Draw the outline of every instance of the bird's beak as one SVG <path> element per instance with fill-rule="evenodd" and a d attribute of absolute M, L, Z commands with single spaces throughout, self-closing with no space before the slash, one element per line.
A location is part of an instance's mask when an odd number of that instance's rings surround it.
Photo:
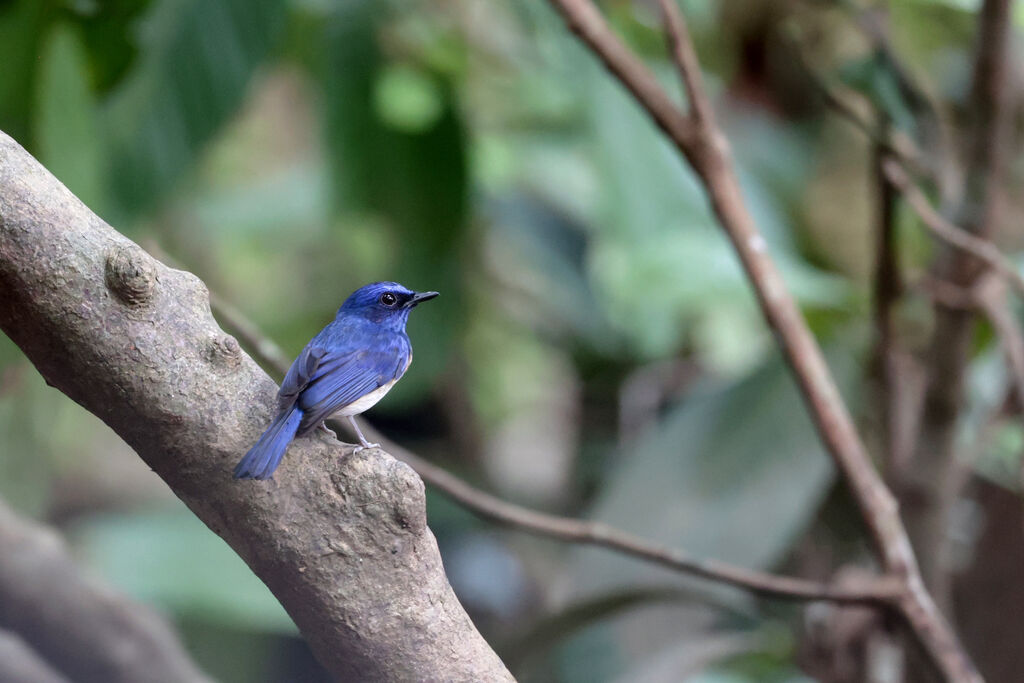
<path fill-rule="evenodd" d="M 427 292 L 415 293 L 412 298 L 406 303 L 406 308 L 411 308 L 424 301 L 437 297 L 440 293 L 433 291 Z"/>

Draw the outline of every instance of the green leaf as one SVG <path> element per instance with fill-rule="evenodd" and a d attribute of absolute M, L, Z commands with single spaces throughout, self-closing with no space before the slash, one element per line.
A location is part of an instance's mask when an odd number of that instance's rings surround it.
<path fill-rule="evenodd" d="M 746 378 L 727 386 L 707 386 L 690 394 L 664 418 L 661 424 L 629 451 L 595 504 L 592 517 L 702 557 L 711 557 L 749 567 L 768 567 L 779 561 L 816 509 L 832 478 L 832 468 L 782 358 L 774 357 Z M 615 587 L 644 585 L 679 578 L 667 570 L 589 550 L 580 550 L 573 569 L 575 592 L 585 594 Z M 846 364 L 833 363 L 847 375 Z"/>
<path fill-rule="evenodd" d="M 120 81 L 130 68 L 137 54 L 135 25 L 139 17 L 151 3 L 151 0 L 105 0 L 101 2 L 74 2 L 69 9 L 77 14 L 77 23 L 81 27 L 89 58 L 91 81 L 96 92 L 106 93 Z"/>
<path fill-rule="evenodd" d="M 114 187 L 121 212 L 131 216 L 153 205 L 190 168 L 203 147 L 240 106 L 253 71 L 267 57 L 283 25 L 286 0 L 161 0 L 152 7 L 143 24 L 140 59 L 114 95 L 105 113 L 106 129 L 114 149 Z"/>
<path fill-rule="evenodd" d="M 375 103 L 378 115 L 386 124 L 400 131 L 408 133 L 421 133 L 433 127 L 441 116 L 444 103 L 438 88 L 429 76 L 418 70 L 405 65 L 394 65 L 385 68 L 377 80 L 375 92 Z"/>
<path fill-rule="evenodd" d="M 500 648 L 503 660 L 520 680 L 534 680 L 540 667 L 550 668 L 552 650 L 584 630 L 623 613 L 643 607 L 663 607 L 667 605 L 692 602 L 701 598 L 690 591 L 672 588 L 641 588 L 609 593 L 576 602 L 533 622 L 519 635 L 514 637 Z"/>
<path fill-rule="evenodd" d="M 34 129 L 40 161 L 78 197 L 95 211 L 102 213 L 105 205 L 103 190 L 103 150 L 96 105 L 88 81 L 88 68 L 87 57 L 80 34 L 68 23 L 54 24 L 45 41 L 42 52 L 41 67 L 37 85 Z"/>
<path fill-rule="evenodd" d="M 485 253 L 497 278 L 504 284 L 505 296 L 521 295 L 529 298 L 528 309 L 540 318 L 541 325 L 558 336 L 572 336 L 585 340 L 595 349 L 610 353 L 615 348 L 617 339 L 593 290 L 587 271 L 586 259 L 588 236 L 582 227 L 562 213 L 519 193 L 511 193 L 486 203 L 490 229 L 487 234 Z"/>
<path fill-rule="evenodd" d="M 704 191 L 685 162 L 629 96 L 596 65 L 588 65 L 583 74 L 591 126 L 588 147 L 593 157 L 601 198 L 592 218 L 598 230 L 590 252 L 589 271 L 607 316 L 641 356 L 656 358 L 675 352 L 693 332 L 701 338 L 697 342 L 713 353 L 711 361 L 724 370 L 742 369 L 763 356 L 768 334 L 751 335 L 764 324 L 735 253 L 710 213 Z M 845 288 L 840 280 L 809 265 L 799 254 L 785 200 L 796 203 L 788 193 L 800 191 L 807 165 L 796 137 L 767 122 L 749 117 L 744 127 L 754 131 L 738 149 L 739 173 L 747 204 L 793 294 L 804 305 L 835 305 L 843 300 Z M 734 339 L 755 340 L 737 349 Z M 781 174 L 779 166 L 794 169 Z"/>
<path fill-rule="evenodd" d="M 706 381 L 667 413 L 659 425 L 631 447 L 626 447 L 620 465 L 610 475 L 589 516 L 700 558 L 713 558 L 752 568 L 769 568 L 780 561 L 818 508 L 831 482 L 833 471 L 782 358 L 774 357 L 744 379 L 728 384 Z M 721 624 L 722 610 L 707 603 L 748 604 L 746 594 L 597 549 L 575 549 L 565 578 L 574 600 L 630 589 L 688 586 L 708 594 L 701 602 L 639 615 L 633 621 L 603 624 L 580 637 L 574 648 L 596 648 L 618 672 L 634 672 L 648 669 L 652 659 L 663 656 L 683 667 L 681 656 L 691 665 L 707 658 L 702 651 L 717 639 L 742 637 L 746 628 L 761 629 L 761 624 Z M 850 363 L 835 363 L 841 377 L 852 375 Z M 682 641 L 697 649 L 672 655 Z M 737 642 L 744 650 L 760 647 L 756 642 Z M 642 677 L 623 673 L 621 680 L 638 680 Z M 563 659 L 569 658 L 572 648 L 563 651 Z"/>
<path fill-rule="evenodd" d="M 54 19 L 53 4 L 44 0 L 17 0 L 12 2 L 0 4 L 0 76 L 0 129 L 10 135 L 31 151 L 36 151 L 33 142 L 29 137 L 33 100 L 33 82 L 39 61 L 38 57 L 45 28 Z"/>
<path fill-rule="evenodd" d="M 841 81 L 862 93 L 899 128 L 911 132 L 916 131 L 917 123 L 913 109 L 905 97 L 898 77 L 888 60 L 874 53 L 862 58 L 851 60 L 841 67 L 839 75 Z"/>

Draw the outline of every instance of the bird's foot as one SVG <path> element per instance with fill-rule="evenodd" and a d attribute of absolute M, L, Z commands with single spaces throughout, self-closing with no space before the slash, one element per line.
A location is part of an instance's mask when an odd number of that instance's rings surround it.
<path fill-rule="evenodd" d="M 363 450 L 370 448 L 379 448 L 380 444 L 376 443 L 364 442 L 365 443 L 352 445 L 352 453 L 357 453 Z"/>
<path fill-rule="evenodd" d="M 337 433 L 331 429 L 327 426 L 325 422 L 321 422 L 318 428 L 318 430 L 323 432 L 335 439 L 337 439 Z"/>

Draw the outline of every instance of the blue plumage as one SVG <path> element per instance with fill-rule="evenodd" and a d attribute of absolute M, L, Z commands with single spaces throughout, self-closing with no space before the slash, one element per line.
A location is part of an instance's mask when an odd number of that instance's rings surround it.
<path fill-rule="evenodd" d="M 359 448 L 377 446 L 366 441 L 352 416 L 363 412 L 377 402 L 406 371 L 412 359 L 412 349 L 405 328 L 411 309 L 421 302 L 437 296 L 436 292 L 417 293 L 393 282 L 380 282 L 367 285 L 355 291 L 340 308 L 334 320 L 316 335 L 293 362 L 278 392 L 279 412 L 272 424 L 234 469 L 234 478 L 267 479 L 273 474 L 288 446 L 295 437 L 306 435 L 321 425 L 325 419 L 336 414 L 349 418 L 360 440 Z"/>

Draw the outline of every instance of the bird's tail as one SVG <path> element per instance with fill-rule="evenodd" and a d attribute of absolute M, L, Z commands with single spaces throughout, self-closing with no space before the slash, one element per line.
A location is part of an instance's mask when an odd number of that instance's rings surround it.
<path fill-rule="evenodd" d="M 253 447 L 243 457 L 234 470 L 234 479 L 266 479 L 272 476 L 289 445 L 295 436 L 304 414 L 298 407 L 293 407 L 290 411 L 279 414 Z"/>

